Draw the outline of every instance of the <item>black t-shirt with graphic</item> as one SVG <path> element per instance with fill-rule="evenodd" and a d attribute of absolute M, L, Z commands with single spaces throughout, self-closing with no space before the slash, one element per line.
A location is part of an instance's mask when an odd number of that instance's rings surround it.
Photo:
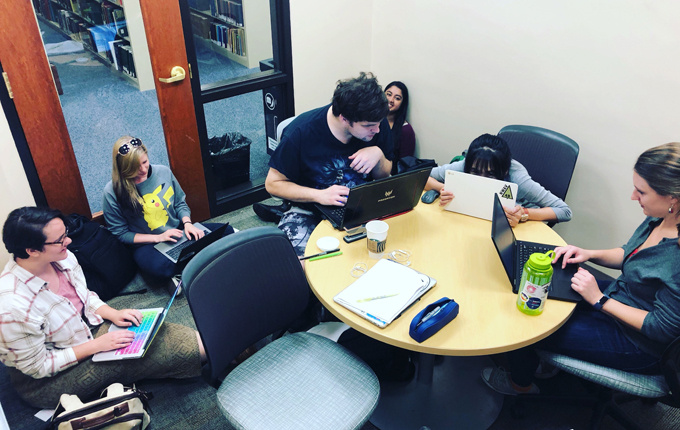
<path fill-rule="evenodd" d="M 350 187 L 354 187 L 372 179 L 370 175 L 363 175 L 353 170 L 350 166 L 352 161 L 348 157 L 364 147 L 378 146 L 388 160 L 393 160 L 393 141 L 388 123 L 385 118 L 380 124 L 380 132 L 368 143 L 354 137 L 346 144 L 336 139 L 329 128 L 327 121 L 327 114 L 330 104 L 301 114 L 285 128 L 281 141 L 270 159 L 269 166 L 277 170 L 293 182 L 302 186 L 318 189 L 325 189 L 333 185 L 342 185 Z"/>

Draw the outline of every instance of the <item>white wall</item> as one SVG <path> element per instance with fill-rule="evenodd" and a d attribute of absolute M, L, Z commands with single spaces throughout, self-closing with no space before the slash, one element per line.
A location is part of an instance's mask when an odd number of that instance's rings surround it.
<path fill-rule="evenodd" d="M 326 98 L 326 80 L 357 75 L 345 64 L 362 64 L 346 50 L 323 49 L 327 40 L 357 49 L 370 45 L 370 68 L 384 85 L 393 80 L 403 80 L 411 90 L 410 120 L 416 130 L 418 155 L 444 163 L 467 147 L 471 140 L 485 132 L 496 133 L 507 124 L 528 124 L 553 129 L 575 139 L 582 149 L 567 199 L 575 214 L 572 221 L 555 228 L 568 242 L 592 248 L 620 246 L 644 217 L 636 202 L 630 202 L 632 166 L 636 158 L 645 148 L 680 139 L 677 123 L 679 117 L 680 81 L 676 76 L 680 67 L 680 30 L 671 18 L 680 16 L 680 2 L 669 0 L 650 2 L 627 0 L 569 0 L 547 2 L 539 0 L 445 0 L 440 1 L 384 0 L 361 1 L 362 9 L 349 7 L 347 1 L 329 0 L 322 2 L 291 0 L 293 34 L 307 37 L 294 39 L 293 56 L 298 114 L 301 106 L 310 109 L 315 93 Z M 366 16 L 372 13 L 371 32 L 361 43 L 346 40 L 346 29 L 354 26 L 356 33 L 365 36 Z M 321 14 L 311 8 L 314 3 L 333 11 Z"/>
<path fill-rule="evenodd" d="M 371 63 L 372 13 L 372 0 L 362 0 L 322 1 L 316 0 L 290 0 L 291 20 L 291 36 L 293 49 L 295 100 L 296 114 L 330 103 L 334 89 L 338 80 L 356 76 L 362 71 L 370 71 Z"/>
<path fill-rule="evenodd" d="M 35 203 L 12 136 L 2 107 L 0 107 L 0 154 L 3 154 L 0 158 L 0 226 L 3 225 L 7 216 L 13 209 L 23 206 L 35 205 Z M 10 257 L 5 248 L 4 244 L 0 244 L 0 270 L 6 263 Z"/>

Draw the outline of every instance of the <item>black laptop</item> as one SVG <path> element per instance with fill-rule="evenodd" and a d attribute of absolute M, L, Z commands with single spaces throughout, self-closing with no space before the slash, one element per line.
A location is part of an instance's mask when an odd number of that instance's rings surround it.
<path fill-rule="evenodd" d="M 544 253 L 554 249 L 558 245 L 551 245 L 532 242 L 520 241 L 516 239 L 499 199 L 497 195 L 494 195 L 494 203 L 492 219 L 491 237 L 512 286 L 513 292 L 517 293 L 520 285 L 523 267 L 531 254 L 535 252 Z M 571 280 L 578 269 L 578 264 L 569 264 L 563 270 L 560 262 L 553 265 L 553 275 L 550 289 L 547 298 L 573 302 L 579 302 L 583 298 L 571 288 Z"/>
<path fill-rule="evenodd" d="M 384 218 L 412 210 L 418 204 L 432 167 L 425 168 L 411 171 L 365 183 L 350 189 L 346 204 L 342 206 L 327 206 L 316 204 L 316 207 L 331 224 L 338 230 L 346 230 L 357 227 L 369 221 Z"/>

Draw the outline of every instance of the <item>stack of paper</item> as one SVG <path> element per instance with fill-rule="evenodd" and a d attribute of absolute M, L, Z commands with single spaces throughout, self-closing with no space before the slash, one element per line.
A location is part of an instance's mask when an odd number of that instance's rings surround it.
<path fill-rule="evenodd" d="M 389 324 L 394 320 L 406 309 L 436 284 L 436 280 L 413 269 L 387 259 L 382 259 L 373 267 L 357 280 L 334 297 L 334 301 L 382 328 Z"/>

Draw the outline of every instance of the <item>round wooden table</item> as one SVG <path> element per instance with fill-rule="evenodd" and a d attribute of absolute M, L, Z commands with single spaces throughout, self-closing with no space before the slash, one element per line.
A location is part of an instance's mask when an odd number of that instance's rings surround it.
<path fill-rule="evenodd" d="M 333 297 L 354 281 L 350 271 L 357 262 L 366 263 L 369 269 L 378 261 L 369 258 L 365 239 L 347 245 L 342 239 L 345 233 L 335 230 L 328 221 L 321 222 L 312 234 L 307 247 L 307 255 L 319 252 L 315 242 L 321 237 L 330 236 L 339 238 L 343 255 L 305 263 L 305 269 L 311 288 L 322 304 L 341 320 L 353 328 L 371 337 L 391 345 L 423 353 L 419 356 L 418 378 L 407 385 L 383 384 L 380 404 L 371 421 L 381 428 L 402 428 L 417 429 L 424 425 L 434 429 L 439 425 L 458 423 L 458 428 L 486 428 L 494 422 L 502 405 L 502 397 L 486 387 L 479 375 L 481 368 L 492 365 L 488 355 L 512 350 L 535 343 L 554 332 L 569 318 L 575 307 L 574 303 L 549 300 L 541 316 L 527 316 L 516 309 L 516 298 L 490 237 L 491 222 L 443 210 L 437 203 L 429 205 L 420 203 L 413 211 L 385 220 L 390 225 L 387 241 L 387 252 L 398 249 L 410 251 L 411 267 L 436 279 L 438 284 L 387 327 L 381 329 L 334 302 Z M 426 305 L 443 297 L 454 299 L 460 306 L 459 315 L 443 329 L 422 343 L 417 343 L 408 334 L 410 322 Z M 552 229 L 540 222 L 526 222 L 513 229 L 518 239 L 560 245 L 566 243 Z M 453 356 L 439 362 L 435 363 L 435 356 Z"/>

